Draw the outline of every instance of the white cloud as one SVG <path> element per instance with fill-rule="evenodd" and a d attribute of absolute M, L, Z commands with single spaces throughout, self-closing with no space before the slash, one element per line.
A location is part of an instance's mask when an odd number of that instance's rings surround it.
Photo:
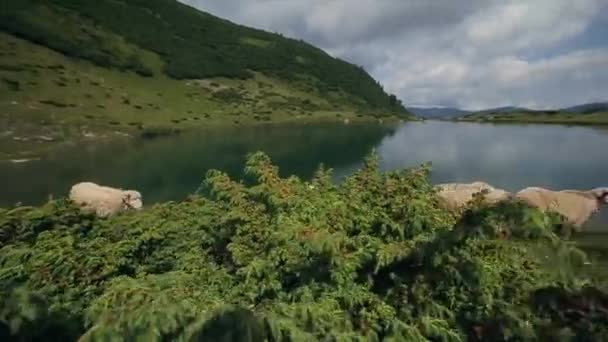
<path fill-rule="evenodd" d="M 479 12 L 467 19 L 467 35 L 472 43 L 481 44 L 494 48 L 497 42 L 506 50 L 514 50 L 532 47 L 537 48 L 554 44 L 582 33 L 589 23 L 589 19 L 595 15 L 599 7 L 599 1 L 593 0 L 579 0 L 575 1 L 565 0 L 518 0 L 520 1 L 502 2 Z"/>
<path fill-rule="evenodd" d="M 568 50 L 569 43 L 588 34 L 587 30 L 593 21 L 606 28 L 608 22 L 600 16 L 608 10 L 608 0 L 469 0 L 463 1 L 441 0 L 429 1 L 407 0 L 304 0 L 293 1 L 273 0 L 188 0 L 187 3 L 243 24 L 283 33 L 289 36 L 304 39 L 323 48 L 331 54 L 363 66 L 390 91 L 395 93 L 408 105 L 448 105 L 474 109 L 506 105 L 527 105 L 535 107 L 559 107 L 595 100 L 606 100 L 608 96 L 608 38 L 603 46 L 585 50 Z"/>
<path fill-rule="evenodd" d="M 515 56 L 497 57 L 486 62 L 476 64 L 461 57 L 432 58 L 426 61 L 408 65 L 393 66 L 398 72 L 386 78 L 387 87 L 403 95 L 405 103 L 426 104 L 436 103 L 454 105 L 475 109 L 516 104 L 529 106 L 534 108 L 561 107 L 583 102 L 605 100 L 608 95 L 608 48 L 577 51 L 554 57 L 530 62 Z"/>

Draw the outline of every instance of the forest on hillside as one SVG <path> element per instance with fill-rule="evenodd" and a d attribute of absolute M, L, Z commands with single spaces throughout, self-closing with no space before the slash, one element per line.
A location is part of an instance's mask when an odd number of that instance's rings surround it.
<path fill-rule="evenodd" d="M 102 66 L 134 71 L 143 76 L 152 76 L 155 72 L 155 67 L 147 54 L 154 51 L 164 62 L 163 72 L 176 79 L 196 79 L 212 77 L 248 78 L 252 76 L 250 71 L 258 71 L 270 76 L 288 80 L 303 80 L 314 83 L 315 87 L 324 92 L 342 90 L 363 100 L 367 106 L 392 112 L 403 113 L 407 112 L 396 97 L 385 92 L 380 84 L 371 77 L 363 68 L 332 57 L 320 49 L 302 41 L 286 38 L 280 35 L 241 26 L 199 11 L 173 0 L 133 0 L 125 1 L 105 0 L 91 1 L 69 0 L 7 0 L 0 15 L 0 29 L 74 57 L 86 59 Z"/>

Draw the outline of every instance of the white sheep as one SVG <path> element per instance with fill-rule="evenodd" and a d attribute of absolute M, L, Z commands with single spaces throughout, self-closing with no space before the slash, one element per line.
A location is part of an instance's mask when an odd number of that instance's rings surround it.
<path fill-rule="evenodd" d="M 83 212 L 88 213 L 94 213 L 100 217 L 108 217 L 123 211 L 132 210 L 138 210 L 142 208 L 142 197 L 139 192 L 132 190 L 125 190 L 102 186 L 89 182 L 77 183 L 72 187 L 69 196 L 70 200 L 80 207 Z"/>
<path fill-rule="evenodd" d="M 447 209 L 454 211 L 460 210 L 464 207 L 473 199 L 474 195 L 480 193 L 485 190 L 487 192 L 482 199 L 485 204 L 494 204 L 512 198 L 512 194 L 504 190 L 495 188 L 487 183 L 483 182 L 474 182 L 472 183 L 449 183 L 436 185 L 435 187 L 438 191 L 438 195 L 441 200 Z"/>
<path fill-rule="evenodd" d="M 595 213 L 599 211 L 602 205 L 608 204 L 608 188 L 597 188 L 592 190 L 586 191 L 569 190 L 555 191 L 537 187 L 529 187 L 518 192 L 515 197 L 531 206 L 535 207 L 544 212 L 550 211 L 558 213 L 565 217 L 578 231 L 590 217 Z"/>

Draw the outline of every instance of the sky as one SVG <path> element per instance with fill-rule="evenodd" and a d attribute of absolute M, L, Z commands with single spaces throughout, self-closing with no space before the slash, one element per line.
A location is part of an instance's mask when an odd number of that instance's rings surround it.
<path fill-rule="evenodd" d="M 333 0 L 180 0 L 199 9 L 244 25 L 281 33 L 286 36 L 304 40 L 323 49 L 334 56 L 362 66 L 390 92 L 395 94 L 408 106 L 449 106 L 472 110 L 512 105 L 538 109 L 564 107 L 593 101 L 608 101 L 608 0 Z"/>

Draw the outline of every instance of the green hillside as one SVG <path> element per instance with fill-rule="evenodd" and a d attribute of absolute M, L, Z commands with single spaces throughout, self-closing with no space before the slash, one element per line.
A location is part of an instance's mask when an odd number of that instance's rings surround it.
<path fill-rule="evenodd" d="M 510 106 L 483 110 L 462 115 L 456 118 L 457 121 L 492 122 L 535 123 L 549 123 L 579 125 L 604 125 L 608 124 L 608 103 L 601 102 L 583 104 L 566 108 L 538 110 L 526 108 Z"/>
<path fill-rule="evenodd" d="M 585 113 L 580 113 L 563 110 L 520 110 L 511 112 L 497 112 L 489 111 L 477 112 L 454 119 L 460 121 L 488 122 L 523 123 L 550 123 L 561 124 L 584 125 L 608 125 L 608 112 L 604 111 L 593 111 Z"/>
<path fill-rule="evenodd" d="M 59 0 L 4 0 L 0 12 L 0 153 L 0 158 L 26 157 L 47 148 L 57 142 L 114 135 L 149 135 L 207 125 L 236 125 L 266 122 L 334 120 L 362 120 L 396 117 L 406 119 L 411 117 L 396 97 L 385 93 L 381 86 L 361 68 L 335 58 L 304 42 L 234 24 L 171 0 L 127 1 L 106 0 L 94 1 Z"/>
<path fill-rule="evenodd" d="M 163 72 L 176 79 L 214 77 L 219 76 L 243 78 L 250 78 L 252 70 L 290 80 L 311 77 L 317 78 L 321 91 L 336 91 L 341 89 L 364 100 L 369 106 L 404 111 L 363 69 L 331 57 L 321 50 L 303 42 L 234 24 L 171 0 L 88 1 L 72 0 L 10 0 L 7 12 L 1 17 L 2 27 L 9 32 L 49 47 L 67 55 L 87 59 L 99 65 L 133 70 L 143 75 L 154 75 L 154 66 L 146 55 L 149 51 L 157 53 L 164 62 Z"/>

